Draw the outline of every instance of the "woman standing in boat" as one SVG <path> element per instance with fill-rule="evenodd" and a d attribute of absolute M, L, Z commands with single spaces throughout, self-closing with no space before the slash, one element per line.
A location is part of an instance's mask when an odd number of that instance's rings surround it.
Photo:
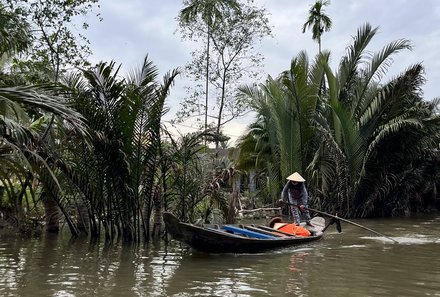
<path fill-rule="evenodd" d="M 300 217 L 300 210 L 305 216 L 306 221 L 307 225 L 311 225 L 310 220 L 311 219 L 309 211 L 306 209 L 304 209 L 308 207 L 307 203 L 308 201 L 308 194 L 304 183 L 305 180 L 297 171 L 286 178 L 287 182 L 284 187 L 281 194 L 281 201 L 289 203 L 290 212 L 294 219 L 295 224 L 299 225 L 301 220 Z"/>

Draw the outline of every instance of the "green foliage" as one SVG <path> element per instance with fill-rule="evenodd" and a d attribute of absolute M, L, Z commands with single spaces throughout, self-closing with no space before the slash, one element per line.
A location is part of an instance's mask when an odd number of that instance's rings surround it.
<path fill-rule="evenodd" d="M 86 16 L 92 12 L 95 6 L 97 6 L 98 0 L 78 0 L 74 1 L 54 0 L 50 1 L 24 0 L 5 0 L 5 8 L 8 8 L 9 12 L 21 20 L 18 24 L 29 24 L 31 33 L 24 36 L 29 45 L 27 51 L 15 59 L 13 70 L 16 72 L 28 71 L 27 79 L 34 78 L 38 80 L 31 82 L 42 82 L 38 75 L 34 75 L 33 71 L 44 73 L 44 77 L 49 77 L 50 81 L 58 81 L 61 72 L 65 72 L 68 67 L 82 67 L 88 64 L 87 57 L 91 53 L 88 46 L 89 42 L 85 36 L 75 27 L 75 22 L 81 16 Z M 81 30 L 87 29 L 88 24 L 83 22 Z M 16 30 L 25 31 L 19 25 Z"/>
<path fill-rule="evenodd" d="M 249 136 L 242 138 L 239 147 L 244 150 L 240 155 L 239 164 L 243 164 L 243 156 L 249 155 L 249 150 L 255 152 L 249 156 L 255 156 L 256 168 L 266 170 L 272 200 L 276 201 L 279 194 L 279 188 L 283 185 L 285 177 L 296 171 L 304 172 L 312 157 L 315 140 L 315 130 L 312 124 L 318 107 L 318 95 L 320 88 L 323 71 L 317 62 L 310 66 L 306 53 L 302 52 L 292 60 L 290 69 L 284 72 L 276 79 L 268 78 L 265 84 L 259 88 L 253 87 L 240 88 L 243 93 L 252 98 L 253 106 L 258 113 L 258 121 L 251 126 Z"/>
<path fill-rule="evenodd" d="M 211 221 L 216 210 L 220 211 L 222 218 L 226 218 L 228 210 L 228 202 L 230 194 L 229 187 L 235 173 L 233 166 L 226 158 L 218 158 L 214 152 L 206 149 L 202 142 L 206 136 L 205 133 L 199 132 L 180 136 L 177 140 L 172 135 L 168 134 L 169 142 L 165 142 L 162 151 L 162 156 L 160 162 L 163 166 L 160 166 L 164 184 L 164 208 L 176 214 L 181 220 L 186 221 L 193 222 L 199 218 L 206 222 Z"/>
<path fill-rule="evenodd" d="M 23 19 L 17 11 L 7 10 L 3 4 L 0 4 L 0 57 L 6 54 L 10 55 L 16 53 L 18 53 L 24 50 L 29 46 L 30 38 L 29 26 L 25 19 Z"/>
<path fill-rule="evenodd" d="M 0 88 L 0 175 L 0 182 L 6 193 L 6 201 L 0 206 L 0 210 L 6 211 L 10 217 L 15 217 L 20 222 L 25 208 L 29 209 L 31 204 L 29 198 L 34 199 L 34 188 L 32 182 L 37 175 L 41 177 L 44 173 L 56 191 L 61 191 L 52 160 L 47 157 L 52 152 L 48 145 L 42 145 L 43 131 L 47 123 L 47 118 L 41 117 L 33 121 L 30 115 L 45 114 L 62 118 L 67 131 L 72 134 L 85 135 L 86 131 L 81 115 L 69 107 L 64 98 L 48 94 L 48 86 L 40 87 Z"/>
<path fill-rule="evenodd" d="M 202 115 L 204 108 L 206 122 L 208 117 L 214 119 L 216 132 L 219 135 L 223 125 L 240 116 L 248 110 L 248 103 L 236 94 L 235 88 L 246 79 L 257 79 L 263 58 L 254 48 L 255 44 L 259 42 L 265 37 L 271 34 L 266 11 L 253 5 L 253 1 L 248 1 L 244 4 L 236 1 L 190 1 L 192 4 L 182 10 L 178 20 L 181 28 L 182 36 L 196 42 L 200 41 L 204 42 L 204 46 L 192 53 L 193 59 L 186 67 L 186 74 L 197 83 L 189 88 L 189 97 L 181 104 L 182 108 L 178 113 L 179 120 L 184 121 L 189 117 Z M 209 105 L 213 103 L 211 98 L 215 98 L 214 110 L 214 114 L 207 114 Z M 202 78 L 205 74 L 205 85 L 198 83 Z M 204 104 L 200 103 L 202 96 L 206 96 Z M 205 130 L 211 124 L 205 123 Z M 209 93 L 208 85 L 213 87 Z M 200 6 L 200 2 L 205 4 Z"/>
<path fill-rule="evenodd" d="M 164 110 L 164 101 L 175 78 L 178 74 L 177 70 L 165 75 L 163 85 L 156 81 L 158 73 L 156 67 L 146 58 L 143 65 L 139 71 L 131 73 L 127 78 L 122 80 L 118 78 L 118 69 L 113 62 L 108 64 L 104 63 L 98 65 L 93 69 L 83 72 L 84 78 L 75 75 L 68 80 L 76 95 L 72 97 L 74 105 L 86 119 L 91 137 L 90 148 L 85 145 L 75 145 L 69 147 L 73 172 L 70 173 L 72 182 L 82 191 L 91 220 L 97 222 L 90 225 L 93 236 L 98 236 L 100 231 L 98 223 L 102 223 L 105 229 L 106 240 L 111 240 L 120 233 L 125 241 L 139 241 L 142 236 L 148 240 L 150 232 L 149 222 L 152 210 L 152 204 L 160 143 L 160 120 Z"/>
<path fill-rule="evenodd" d="M 325 209 L 349 216 L 368 216 L 404 214 L 425 204 L 421 193 L 435 193 L 437 187 L 432 175 L 439 143 L 439 100 L 423 101 L 421 86 L 424 82 L 423 67 L 419 64 L 410 67 L 400 75 L 387 82 L 381 82 L 391 64 L 392 56 L 403 50 L 411 48 L 411 44 L 403 39 L 392 42 L 376 53 L 367 52 L 367 48 L 378 29 L 366 24 L 359 29 L 352 45 L 348 47 L 347 53 L 341 60 L 338 72 L 334 73 L 328 65 L 328 53 L 319 54 L 313 66 L 309 66 L 305 52 L 293 59 L 290 70 L 283 73 L 278 80 L 270 79 L 258 89 L 243 88 L 242 92 L 252 100 L 258 114 L 258 119 L 251 127 L 249 134 L 242 138 L 240 148 L 244 151 L 239 156 L 254 156 L 247 160 L 241 159 L 239 164 L 249 164 L 249 160 L 255 160 L 254 169 L 262 168 L 256 157 L 263 152 L 263 148 L 270 147 L 266 165 L 267 176 L 283 177 L 294 171 L 305 172 L 312 203 Z M 273 168 L 279 168 L 280 175 L 272 175 Z M 323 89 L 323 74 L 327 82 Z M 255 134 L 254 127 L 259 127 L 259 133 Z M 413 177 L 416 173 L 421 175 L 417 178 Z M 402 188 L 409 190 L 403 193 Z"/>
<path fill-rule="evenodd" d="M 222 19 L 224 12 L 231 9 L 235 10 L 239 8 L 238 2 L 234 0 L 184 0 L 183 2 L 184 8 L 180 11 L 179 16 L 179 23 L 181 27 L 190 26 L 194 23 L 200 20 L 209 28 L 215 25 L 217 21 Z"/>
<path fill-rule="evenodd" d="M 53 201 L 59 204 L 62 211 L 66 211 L 58 194 L 62 193 L 59 173 L 56 169 L 58 154 L 56 150 L 57 146 L 61 141 L 57 138 L 56 131 L 64 130 L 66 134 L 82 137 L 87 134 L 81 115 L 69 107 L 65 97 L 65 90 L 55 85 L 38 85 L 31 87 L 16 87 L 16 85 L 25 85 L 32 81 L 18 73 L 0 73 L 0 168 L 0 183 L 7 196 L 0 206 L 2 213 L 12 220 L 14 225 L 20 230 L 26 225 L 27 216 L 40 216 L 35 210 L 40 210 L 34 193 L 39 193 L 38 181 L 44 181 L 44 186 L 51 189 L 54 197 Z M 21 55 L 31 44 L 33 36 L 29 35 L 30 29 L 25 18 L 24 9 L 13 7 L 9 10 L 4 6 L 0 6 L 0 15 L 2 21 L 0 27 L 0 46 L 2 54 L 13 55 Z M 75 231 L 69 220 L 69 216 L 66 215 L 66 219 L 74 235 Z M 57 130 L 49 129 L 53 124 Z"/>
<path fill-rule="evenodd" d="M 319 47 L 319 53 L 321 53 L 321 37 L 324 31 L 328 31 L 331 29 L 332 23 L 331 19 L 325 14 L 323 7 L 330 5 L 330 1 L 326 0 L 317 0 L 314 5 L 310 8 L 309 12 L 309 16 L 307 22 L 303 26 L 303 34 L 308 29 L 312 28 L 312 39 L 318 43 Z"/>

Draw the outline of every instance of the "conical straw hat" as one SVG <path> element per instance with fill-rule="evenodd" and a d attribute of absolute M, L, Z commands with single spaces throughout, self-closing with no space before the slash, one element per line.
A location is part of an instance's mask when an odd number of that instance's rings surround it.
<path fill-rule="evenodd" d="M 305 179 L 297 172 L 296 172 L 292 174 L 285 179 L 297 182 L 305 182 Z"/>

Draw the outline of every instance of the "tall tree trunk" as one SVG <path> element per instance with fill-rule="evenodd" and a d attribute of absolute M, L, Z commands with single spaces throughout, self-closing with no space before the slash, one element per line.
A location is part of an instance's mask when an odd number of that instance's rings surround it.
<path fill-rule="evenodd" d="M 162 206 L 161 199 L 162 195 L 161 191 L 160 186 L 158 186 L 155 191 L 153 199 L 153 213 L 154 211 L 153 218 L 153 222 L 152 239 L 156 239 L 160 238 L 160 234 L 162 223 Z"/>
<path fill-rule="evenodd" d="M 149 199 L 145 199 L 145 201 L 142 212 L 143 231 L 144 235 L 144 240 L 148 242 L 149 242 L 150 238 L 150 226 L 151 208 L 151 197 L 147 198 Z"/>
<path fill-rule="evenodd" d="M 84 232 L 89 235 L 90 227 L 90 219 L 88 209 L 83 197 L 78 200 L 76 204 L 77 206 L 77 213 L 78 211 L 77 218 L 77 227 L 80 232 Z"/>
<path fill-rule="evenodd" d="M 321 54 L 321 38 L 319 35 L 318 40 L 318 42 L 319 52 L 317 53 Z"/>
<path fill-rule="evenodd" d="M 219 109 L 217 125 L 216 132 L 217 135 L 215 143 L 216 147 L 216 149 L 219 149 L 219 140 L 218 136 L 220 135 L 220 131 L 222 122 L 223 109 L 224 109 L 226 82 L 226 76 L 227 68 L 226 66 L 223 72 L 222 86 L 221 93 L 221 99 Z"/>
<path fill-rule="evenodd" d="M 208 124 L 208 111 L 209 91 L 209 62 L 210 54 L 209 56 L 210 46 L 210 25 L 208 25 L 207 43 L 206 64 L 205 83 L 205 123 L 204 127 L 205 131 L 206 131 Z M 205 147 L 206 145 L 206 135 L 205 137 Z"/>
<path fill-rule="evenodd" d="M 42 191 L 41 195 L 41 199 L 43 202 L 45 211 L 45 215 L 46 231 L 50 233 L 58 233 L 60 228 L 59 220 L 60 218 L 60 212 L 57 204 L 55 200 L 49 195 L 48 195 L 46 191 Z"/>

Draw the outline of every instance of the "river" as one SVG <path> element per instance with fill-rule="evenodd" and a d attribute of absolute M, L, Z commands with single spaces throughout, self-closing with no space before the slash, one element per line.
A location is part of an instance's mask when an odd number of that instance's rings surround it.
<path fill-rule="evenodd" d="M 342 223 L 342 234 L 330 226 L 322 240 L 299 247 L 281 249 L 257 254 L 227 255 L 206 254 L 194 251 L 174 241 L 167 245 L 163 242 L 139 246 L 116 244 L 109 246 L 83 238 L 71 240 L 66 232 L 54 237 L 47 234 L 35 239 L 27 239 L 9 235 L 0 229 L 0 296 L 88 296 L 174 296 L 178 297 L 197 296 L 295 296 L 310 297 L 333 296 L 383 296 L 415 297 L 420 296 L 440 296 L 440 214 L 401 218 L 366 220 L 354 220 L 358 223 L 380 232 L 397 241 L 398 243 L 347 223 Z"/>

